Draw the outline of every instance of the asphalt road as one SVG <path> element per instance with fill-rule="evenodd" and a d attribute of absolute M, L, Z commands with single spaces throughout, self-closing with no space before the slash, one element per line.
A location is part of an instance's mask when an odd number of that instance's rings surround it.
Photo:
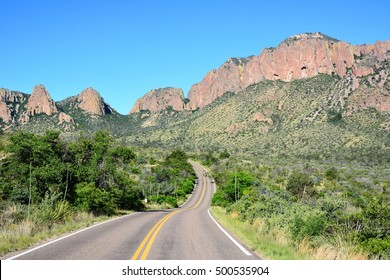
<path fill-rule="evenodd" d="M 118 218 L 80 231 L 49 242 L 37 247 L 16 253 L 11 259 L 40 260 L 116 260 L 137 259 L 168 260 L 218 260 L 231 259 L 235 260 L 250 259 L 259 259 L 256 255 L 249 251 L 223 231 L 219 225 L 215 222 L 209 213 L 210 201 L 215 190 L 211 178 L 207 177 L 207 171 L 201 166 L 191 161 L 198 177 L 198 183 L 192 195 L 186 203 L 179 208 L 167 210 L 140 212 Z"/>

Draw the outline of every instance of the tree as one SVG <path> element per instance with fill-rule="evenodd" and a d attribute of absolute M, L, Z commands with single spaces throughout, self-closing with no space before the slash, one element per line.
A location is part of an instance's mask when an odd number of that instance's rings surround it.
<path fill-rule="evenodd" d="M 231 203 L 235 202 L 241 198 L 246 191 L 252 188 L 253 182 L 254 181 L 253 176 L 249 173 L 244 171 L 240 171 L 235 173 L 230 174 L 228 183 L 224 186 L 221 187 L 221 191 L 225 193 L 227 195 L 226 196 L 222 194 L 221 193 L 222 197 L 226 197 L 227 201 Z"/>
<path fill-rule="evenodd" d="M 221 158 L 219 159 L 226 159 L 230 157 L 230 155 L 226 149 L 222 152 L 221 152 L 219 157 Z"/>
<path fill-rule="evenodd" d="M 64 187 L 62 181 L 66 173 L 66 165 L 61 156 L 64 144 L 59 138 L 59 133 L 54 131 L 48 131 L 43 135 L 35 135 L 31 133 L 22 131 L 10 135 L 9 139 L 10 143 L 6 148 L 6 152 L 10 155 L 3 160 L 0 169 L 1 175 L 1 182 L 4 198 L 21 203 L 29 203 L 31 195 L 34 201 L 42 200 L 47 192 L 62 192 Z M 27 190 L 30 184 L 33 190 Z"/>
<path fill-rule="evenodd" d="M 336 180 L 338 177 L 338 172 L 336 168 L 332 167 L 333 168 L 328 169 L 325 174 L 325 177 L 329 180 Z"/>
<path fill-rule="evenodd" d="M 338 111 L 334 110 L 330 110 L 329 112 L 328 110 L 328 122 L 333 124 L 337 124 L 342 123 L 343 119 L 342 113 Z"/>
<path fill-rule="evenodd" d="M 116 208 L 129 209 L 142 209 L 142 196 L 127 172 L 123 171 L 127 165 L 133 164 L 136 156 L 132 149 L 122 146 L 113 147 L 115 141 L 107 132 L 99 131 L 90 138 L 82 137 L 76 141 L 67 143 L 60 139 L 60 133 L 55 131 L 48 131 L 43 135 L 37 135 L 22 131 L 9 135 L 9 144 L 5 148 L 7 156 L 0 161 L 0 191 L 2 199 L 23 204 L 39 204 L 44 202 L 47 197 L 60 197 L 63 201 L 68 200 L 70 204 L 76 205 L 81 209 L 99 214 L 112 214 Z"/>
<path fill-rule="evenodd" d="M 314 182 L 308 174 L 306 174 L 296 171 L 291 174 L 288 180 L 288 182 L 286 188 L 291 193 L 298 198 L 300 198 L 303 200 L 305 195 L 311 195 L 313 191 L 312 189 L 314 185 Z"/>

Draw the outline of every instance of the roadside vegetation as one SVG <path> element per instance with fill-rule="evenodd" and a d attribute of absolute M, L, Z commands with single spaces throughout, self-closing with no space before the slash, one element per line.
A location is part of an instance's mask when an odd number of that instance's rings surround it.
<path fill-rule="evenodd" d="M 285 156 L 263 157 L 256 154 L 242 154 L 226 149 L 217 152 L 195 153 L 188 154 L 182 150 L 164 150 L 151 147 L 129 147 L 123 139 L 115 139 L 108 132 L 100 131 L 90 136 L 83 136 L 70 140 L 53 131 L 38 135 L 22 131 L 0 136 L 0 255 L 27 247 L 43 240 L 116 216 L 140 210 L 170 208 L 177 207 L 185 201 L 192 192 L 195 180 L 194 170 L 187 161 L 190 156 L 207 166 L 216 181 L 217 191 L 212 200 L 212 213 L 225 227 L 265 258 L 274 259 L 390 259 L 390 193 L 389 161 L 367 161 L 367 150 L 359 162 L 359 150 L 353 159 L 338 160 L 332 159 L 320 160 L 316 157 L 303 159 Z"/>
<path fill-rule="evenodd" d="M 192 192 L 195 176 L 191 166 L 187 162 L 188 156 L 184 151 L 176 150 L 171 153 L 154 153 L 149 149 L 131 148 L 116 140 L 108 132 L 100 131 L 91 136 L 84 136 L 72 141 L 63 139 L 58 131 L 48 131 L 42 135 L 23 131 L 1 136 L 0 185 L 0 255 L 26 247 L 42 240 L 116 216 L 140 210 L 177 207 Z"/>
<path fill-rule="evenodd" d="M 390 181 L 388 175 L 389 166 L 370 166 L 356 162 L 331 162 L 307 161 L 303 163 L 290 160 L 264 160 L 253 157 L 249 160 L 240 160 L 210 153 L 199 158 L 208 163 L 218 186 L 212 201 L 212 212 L 224 226 L 233 232 L 252 249 L 259 252 L 263 257 L 273 259 L 390 259 Z"/>

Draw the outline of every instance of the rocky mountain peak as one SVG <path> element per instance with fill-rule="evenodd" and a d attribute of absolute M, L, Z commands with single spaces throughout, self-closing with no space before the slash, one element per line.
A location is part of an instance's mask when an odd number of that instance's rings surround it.
<path fill-rule="evenodd" d="M 35 86 L 27 104 L 27 116 L 32 116 L 43 113 L 49 116 L 50 116 L 59 112 L 54 102 L 46 88 L 42 85 L 39 85 Z"/>
<path fill-rule="evenodd" d="M 184 94 L 182 89 L 170 87 L 165 87 L 167 88 L 162 88 L 154 89 L 150 91 L 142 97 L 138 99 L 129 114 L 139 112 L 142 110 L 148 110 L 152 112 L 156 112 L 164 110 L 170 107 L 174 110 L 179 111 L 183 111 L 185 106 Z"/>
<path fill-rule="evenodd" d="M 233 57 L 228 59 L 224 64 L 225 65 L 234 64 L 236 66 L 241 66 L 239 65 L 243 66 L 247 64 L 253 56 L 252 56 L 245 58 Z"/>
<path fill-rule="evenodd" d="M 2 88 L 0 88 L 0 101 L 7 102 L 23 102 L 25 98 L 25 96 L 21 93 L 17 91 L 12 91 L 8 89 Z"/>
<path fill-rule="evenodd" d="M 1 118 L 4 123 L 9 123 L 14 120 L 14 116 L 19 112 L 21 106 L 19 105 L 22 103 L 26 100 L 26 96 L 20 92 L 14 91 L 12 91 L 8 89 L 0 88 L 0 120 Z"/>
<path fill-rule="evenodd" d="M 320 40 L 332 42 L 336 43 L 340 41 L 336 39 L 324 34 L 320 32 L 315 32 L 313 33 L 305 33 L 293 35 L 284 40 L 280 45 L 283 44 L 290 46 L 297 44 L 298 42 L 310 40 Z"/>
<path fill-rule="evenodd" d="M 319 74 L 336 75 L 342 78 L 346 76 L 348 71 L 352 71 L 352 75 L 356 78 L 373 74 L 382 62 L 390 58 L 390 40 L 382 42 L 378 41 L 373 45 L 353 45 L 333 38 L 319 32 L 294 35 L 286 39 L 275 48 L 264 49 L 259 56 L 253 56 L 245 59 L 235 58 L 230 59 L 217 69 L 208 72 L 202 81 L 192 86 L 188 95 L 189 102 L 187 107 L 192 110 L 204 107 L 228 91 L 237 93 L 252 84 L 258 83 L 264 80 L 281 80 L 287 82 L 299 79 L 314 77 Z"/>
<path fill-rule="evenodd" d="M 103 99 L 97 91 L 91 87 L 89 87 L 81 92 L 78 96 L 77 99 L 77 103 L 76 107 L 81 109 L 86 112 L 90 114 L 97 115 L 101 115 L 110 114 L 112 111 L 110 107 L 105 103 Z"/>

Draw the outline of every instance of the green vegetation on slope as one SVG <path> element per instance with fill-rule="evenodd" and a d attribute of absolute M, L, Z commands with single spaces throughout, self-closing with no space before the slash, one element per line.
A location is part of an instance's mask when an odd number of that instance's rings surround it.
<path fill-rule="evenodd" d="M 383 94 L 377 87 L 364 85 L 354 91 L 350 87 L 350 80 L 326 75 L 319 75 L 312 78 L 293 81 L 288 83 L 280 81 L 266 81 L 252 85 L 238 93 L 227 93 L 204 108 L 193 113 L 183 112 L 145 114 L 140 120 L 140 128 L 126 138 L 129 143 L 154 147 L 165 147 L 173 149 L 179 147 L 196 152 L 221 152 L 226 150 L 230 153 L 250 154 L 260 156 L 309 159 L 356 160 L 374 163 L 390 161 L 390 141 L 388 125 L 390 121 L 390 115 L 378 112 L 375 108 L 366 106 L 366 98 Z"/>
<path fill-rule="evenodd" d="M 227 227 L 237 225 L 238 236 L 243 235 L 242 239 L 249 238 L 251 247 L 257 249 L 268 258 L 291 258 L 283 252 L 288 248 L 295 248 L 296 254 L 316 259 L 363 259 L 367 258 L 382 259 L 390 259 L 390 200 L 388 166 L 372 167 L 356 163 L 326 162 L 312 161 L 305 163 L 277 160 L 273 161 L 261 159 L 255 157 L 241 162 L 231 159 L 213 162 L 212 171 L 218 187 L 212 201 L 212 205 L 222 207 L 218 212 L 222 219 L 227 220 L 226 215 L 230 215 L 232 221 L 227 221 Z M 258 243 L 267 240 L 274 240 L 271 252 L 266 246 L 261 250 Z"/>

